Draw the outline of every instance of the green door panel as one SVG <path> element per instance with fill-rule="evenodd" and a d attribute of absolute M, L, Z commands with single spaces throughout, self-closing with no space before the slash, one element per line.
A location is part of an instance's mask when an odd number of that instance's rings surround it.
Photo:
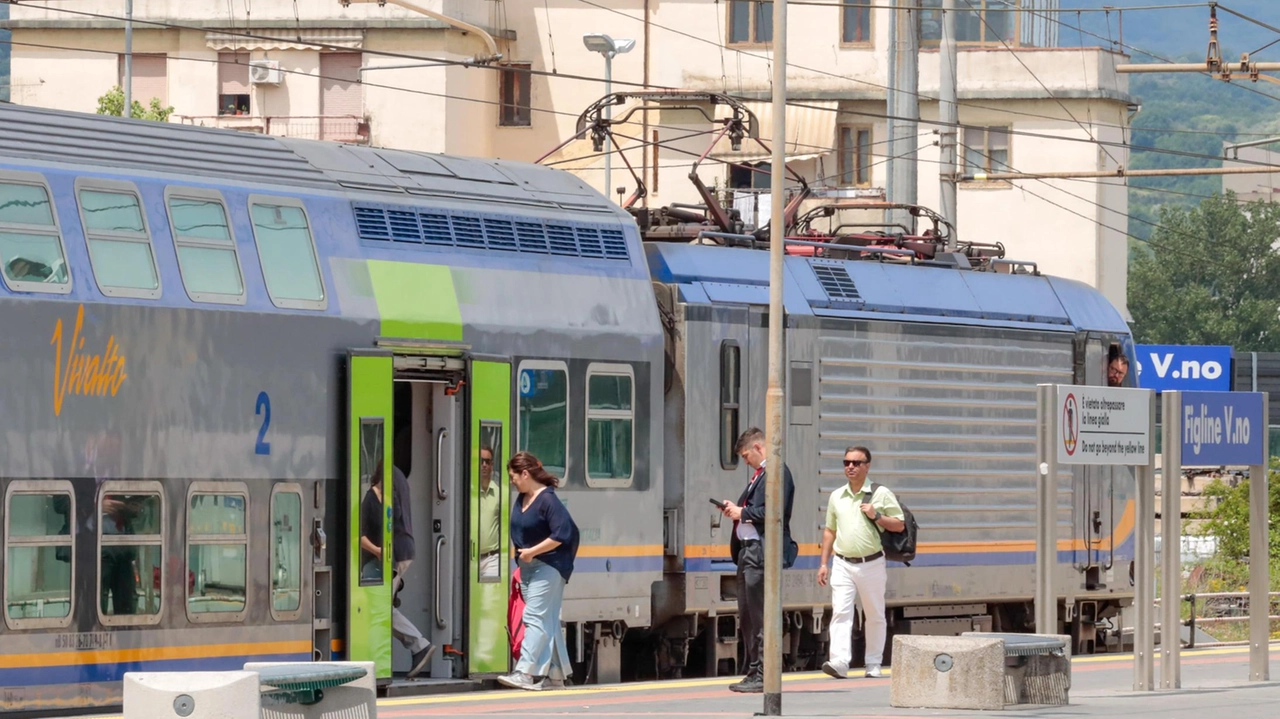
<path fill-rule="evenodd" d="M 393 429 L 393 361 L 390 353 L 353 352 L 348 357 L 348 529 L 347 533 L 348 577 L 347 655 L 350 661 L 374 661 L 378 679 L 391 678 L 391 543 L 392 533 L 390 504 L 383 500 L 380 513 L 382 558 L 380 562 L 362 548 L 361 508 L 373 481 L 381 485 L 383 499 L 390 497 Z"/>
<path fill-rule="evenodd" d="M 508 671 L 510 660 L 509 640 L 506 628 L 510 584 L 508 531 L 510 496 L 505 467 L 510 454 L 509 426 L 510 408 L 510 364 L 503 362 L 476 361 L 472 364 L 470 448 L 469 516 L 471 529 L 467 564 L 471 597 L 469 624 L 468 668 L 470 673 L 500 673 Z M 482 457 L 492 457 L 492 465 L 482 462 Z"/>

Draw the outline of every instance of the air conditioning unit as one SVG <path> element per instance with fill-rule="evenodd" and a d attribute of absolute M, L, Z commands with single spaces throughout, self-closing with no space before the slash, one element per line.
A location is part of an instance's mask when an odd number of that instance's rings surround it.
<path fill-rule="evenodd" d="M 251 84 L 279 84 L 282 80 L 282 75 L 278 61 L 272 60 L 258 60 L 249 62 L 249 74 Z"/>

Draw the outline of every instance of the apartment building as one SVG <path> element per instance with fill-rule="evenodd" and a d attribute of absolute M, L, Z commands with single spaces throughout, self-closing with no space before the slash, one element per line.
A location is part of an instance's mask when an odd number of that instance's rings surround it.
<path fill-rule="evenodd" d="M 587 34 L 634 41 L 608 63 L 614 93 L 649 88 L 724 93 L 742 100 L 755 115 L 761 139 L 771 137 L 772 3 L 764 0 L 391 0 L 385 4 L 353 0 L 260 0 L 251 4 L 212 0 L 134 0 L 132 96 L 145 104 L 153 97 L 175 109 L 170 121 L 333 141 L 533 161 L 575 136 L 582 111 L 605 95 L 606 60 L 583 43 Z M 1050 12 L 1058 0 L 967 0 L 974 8 L 958 15 L 961 160 L 966 171 L 1109 170 L 1129 162 L 1124 144 L 1134 106 L 1125 77 L 1113 70 L 1125 57 L 1103 48 L 1059 47 L 1075 19 Z M 787 164 L 822 196 L 882 198 L 887 179 L 886 87 L 889 83 L 890 0 L 835 0 L 789 8 Z M 1004 244 L 1010 257 L 1036 262 L 1044 272 L 1080 279 L 1100 289 L 1124 311 L 1127 279 L 1127 195 L 1122 181 L 1045 180 L 961 183 L 957 223 L 962 239 Z M 85 111 L 123 77 L 123 0 L 31 1 L 12 7 L 13 61 L 14 102 Z M 646 185 L 648 206 L 700 201 L 687 177 L 691 161 L 708 149 L 713 125 L 700 113 L 674 108 L 632 114 L 614 128 L 627 159 L 615 157 L 607 189 L 603 161 L 586 137 L 570 143 L 547 159 L 614 195 L 637 188 L 627 161 Z M 937 138 L 940 16 L 937 10 L 920 11 L 918 203 L 937 208 L 939 191 Z M 768 152 L 748 141 L 735 151 L 725 140 L 713 148 L 698 175 L 761 222 L 769 201 L 758 196 L 767 186 Z M 639 102 L 627 98 L 611 110 L 621 121 Z M 921 0 L 926 8 L 941 6 L 941 0 Z"/>

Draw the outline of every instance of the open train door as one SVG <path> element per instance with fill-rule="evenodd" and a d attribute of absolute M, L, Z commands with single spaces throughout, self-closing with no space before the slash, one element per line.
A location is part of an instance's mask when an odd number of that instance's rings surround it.
<path fill-rule="evenodd" d="M 510 506 L 513 501 L 505 469 L 514 439 L 509 431 L 511 380 L 509 363 L 497 361 L 473 361 L 471 369 L 472 382 L 470 396 L 471 477 L 469 510 L 470 540 L 468 567 L 470 595 L 468 666 L 470 675 L 504 673 L 509 670 L 510 652 L 507 628 L 508 601 L 511 584 L 508 529 Z"/>
<path fill-rule="evenodd" d="M 393 422 L 393 355 L 387 352 L 353 350 L 348 353 L 347 381 L 348 385 L 348 453 L 346 507 L 347 586 L 346 649 L 348 661 L 374 661 L 378 680 L 391 678 L 391 628 L 392 532 L 390 503 L 383 500 L 377 516 L 382 520 L 371 532 L 379 541 L 382 553 L 380 560 L 362 547 L 362 507 L 373 483 L 380 485 L 383 499 L 391 497 L 391 479 Z"/>

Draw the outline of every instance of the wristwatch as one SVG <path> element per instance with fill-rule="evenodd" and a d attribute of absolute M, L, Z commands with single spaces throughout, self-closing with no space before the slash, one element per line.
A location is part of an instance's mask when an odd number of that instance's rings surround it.
<path fill-rule="evenodd" d="M 871 519 L 873 519 L 873 522 L 878 522 L 882 515 L 877 509 L 875 516 Z"/>

